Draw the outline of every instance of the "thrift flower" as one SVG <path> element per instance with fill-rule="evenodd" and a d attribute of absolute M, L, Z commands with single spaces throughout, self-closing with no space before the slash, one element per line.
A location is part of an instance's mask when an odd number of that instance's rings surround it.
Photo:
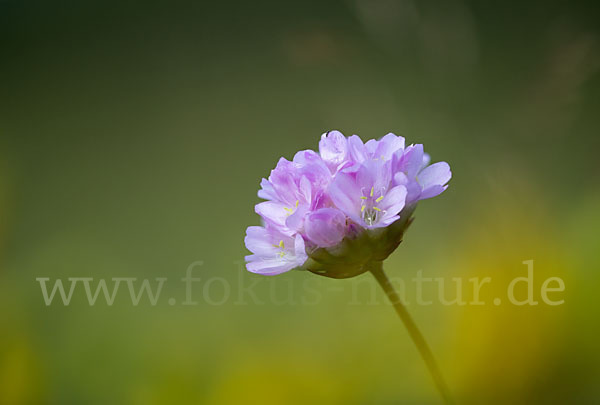
<path fill-rule="evenodd" d="M 246 247 L 255 254 L 246 257 L 248 271 L 266 275 L 274 275 L 297 268 L 336 278 L 350 277 L 366 271 L 370 262 L 385 259 L 399 244 L 406 228 L 410 223 L 412 213 L 418 201 L 436 196 L 444 191 L 451 176 L 450 168 L 444 161 L 429 166 L 429 157 L 423 151 L 422 145 L 405 146 L 405 138 L 389 133 L 379 140 L 372 139 L 364 143 L 356 134 L 347 138 L 339 131 L 331 131 L 322 135 L 319 145 L 319 153 L 309 150 L 298 152 L 291 161 L 281 158 L 267 179 L 262 180 L 258 196 L 266 200 L 256 205 L 255 210 L 262 218 L 264 226 L 247 228 Z"/>
<path fill-rule="evenodd" d="M 358 167 L 357 172 L 341 172 L 337 174 L 329 189 L 331 198 L 335 205 L 357 224 L 367 229 L 386 227 L 400 218 L 399 213 L 404 208 L 406 196 L 406 189 L 404 185 L 392 186 L 391 162 L 386 162 L 379 160 L 368 160 Z"/>
<path fill-rule="evenodd" d="M 255 209 L 265 222 L 271 225 L 281 233 L 291 236 L 295 235 L 302 229 L 305 216 L 310 212 L 320 207 L 326 199 L 325 191 L 331 179 L 331 174 L 322 159 L 313 151 L 297 152 L 292 163 L 282 157 L 268 179 L 263 179 L 261 183 L 261 189 L 258 194 L 261 197 L 269 201 L 257 204 Z"/>
<path fill-rule="evenodd" d="M 297 234 L 293 237 L 280 233 L 277 229 L 268 227 L 251 226 L 247 230 L 245 241 L 246 246 L 253 254 L 246 257 L 247 262 L 247 267 L 249 271 L 266 275 L 274 275 L 279 274 L 300 266 L 305 262 L 307 258 L 304 241 L 301 235 Z"/>
<path fill-rule="evenodd" d="M 401 153 L 398 152 L 394 154 L 393 160 L 394 182 L 398 185 L 404 185 L 407 189 L 408 193 L 407 198 L 407 204 L 415 203 L 417 201 L 434 197 L 440 194 L 447 188 L 447 184 L 451 177 L 451 173 L 449 165 L 445 162 L 439 162 L 429 166 L 429 156 L 423 152 L 423 145 L 410 145 L 406 150 Z"/>

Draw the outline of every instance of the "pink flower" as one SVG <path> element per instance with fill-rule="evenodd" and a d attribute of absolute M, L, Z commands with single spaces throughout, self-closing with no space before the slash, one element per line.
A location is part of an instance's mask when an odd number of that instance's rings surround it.
<path fill-rule="evenodd" d="M 306 264 L 308 259 L 320 257 L 319 264 L 324 265 L 320 250 L 328 249 L 348 266 L 348 257 L 340 257 L 345 254 L 352 256 L 352 263 L 359 267 L 371 258 L 389 254 L 397 246 L 417 202 L 441 194 L 446 188 L 452 174 L 447 163 L 441 162 L 429 166 L 429 157 L 423 151 L 422 145 L 411 145 L 405 148 L 404 138 L 389 133 L 380 140 L 372 139 L 365 143 L 356 135 L 346 138 L 338 131 L 331 131 L 322 135 L 319 145 L 319 154 L 310 150 L 298 152 L 290 162 L 282 157 L 268 179 L 262 179 L 258 196 L 266 200 L 256 205 L 256 211 L 263 219 L 265 227 L 248 227 L 245 244 L 254 254 L 246 257 L 248 270 L 259 274 L 272 275 L 303 267 L 313 271 L 315 266 L 312 260 L 309 268 Z M 370 235 L 370 239 L 379 238 L 378 244 L 360 242 L 363 234 L 367 235 L 382 227 L 387 232 Z M 337 263 L 328 263 L 333 268 Z"/>

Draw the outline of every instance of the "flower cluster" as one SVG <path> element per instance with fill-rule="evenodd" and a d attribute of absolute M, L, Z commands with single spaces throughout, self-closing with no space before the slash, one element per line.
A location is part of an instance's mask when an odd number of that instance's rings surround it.
<path fill-rule="evenodd" d="M 331 131 L 322 135 L 319 145 L 319 153 L 309 150 L 298 152 L 290 162 L 282 157 L 268 179 L 262 179 L 258 197 L 267 200 L 256 205 L 256 212 L 263 218 L 264 226 L 252 226 L 247 229 L 245 245 L 253 254 L 246 257 L 248 271 L 265 275 L 273 275 L 303 267 L 313 270 L 307 263 L 325 263 L 332 268 L 338 262 L 347 267 L 357 263 L 361 266 L 383 247 L 385 257 L 400 243 L 401 235 L 418 200 L 435 197 L 444 191 L 452 175 L 449 166 L 445 161 L 429 165 L 429 158 L 420 144 L 405 146 L 404 138 L 391 133 L 378 140 L 372 139 L 365 143 L 356 135 L 347 138 L 338 131 Z M 404 224 L 400 232 L 392 234 L 382 232 L 400 222 Z M 368 253 L 357 256 L 356 247 L 350 243 L 361 240 L 358 248 Z"/>

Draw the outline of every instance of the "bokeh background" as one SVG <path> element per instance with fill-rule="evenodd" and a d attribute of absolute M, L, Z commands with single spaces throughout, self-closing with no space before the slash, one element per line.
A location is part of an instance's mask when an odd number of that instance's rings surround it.
<path fill-rule="evenodd" d="M 245 227 L 260 223 L 253 211 L 258 185 L 282 155 L 290 159 L 297 150 L 316 147 L 320 134 L 334 128 L 369 140 L 391 132 L 404 135 L 409 143 L 423 143 L 434 160 L 447 160 L 454 171 L 450 187 L 441 197 L 421 203 L 405 241 L 385 265 L 390 276 L 409 280 L 420 270 L 429 277 L 492 277 L 494 283 L 481 291 L 485 306 L 408 306 L 429 341 L 457 401 L 466 404 L 599 403 L 599 268 L 600 191 L 598 187 L 600 134 L 600 9 L 595 1 L 527 1 L 395 0 L 215 2 L 193 1 L 4 1 L 0 2 L 0 404 L 12 404 L 341 403 L 346 404 L 439 403 L 439 397 L 407 333 L 368 275 L 340 282 L 297 271 L 269 279 L 243 271 Z M 155 307 L 145 298 L 135 307 L 123 287 L 111 307 L 100 301 L 92 307 L 78 287 L 70 305 L 45 305 L 36 277 L 168 278 Z M 544 278 L 557 275 L 565 281 L 564 306 L 493 306 L 491 300 L 502 295 L 513 277 L 526 275 L 525 260 L 534 259 L 536 299 Z M 205 264 L 195 269 L 194 306 L 183 306 L 185 269 L 199 259 Z M 425 288 L 424 296 L 437 295 L 435 285 Z M 415 295 L 407 283 L 407 300 Z"/>

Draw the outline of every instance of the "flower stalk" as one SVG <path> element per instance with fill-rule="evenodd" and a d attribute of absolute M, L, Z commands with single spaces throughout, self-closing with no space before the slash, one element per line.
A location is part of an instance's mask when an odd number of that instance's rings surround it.
<path fill-rule="evenodd" d="M 429 371 L 440 394 L 446 404 L 450 404 L 454 403 L 451 399 L 448 388 L 444 380 L 431 351 L 423 336 L 419 330 L 393 286 L 383 270 L 382 262 L 373 262 L 369 269 L 384 291 L 390 301 L 393 305 L 401 320 L 407 329 L 410 336 L 417 348 Z"/>

